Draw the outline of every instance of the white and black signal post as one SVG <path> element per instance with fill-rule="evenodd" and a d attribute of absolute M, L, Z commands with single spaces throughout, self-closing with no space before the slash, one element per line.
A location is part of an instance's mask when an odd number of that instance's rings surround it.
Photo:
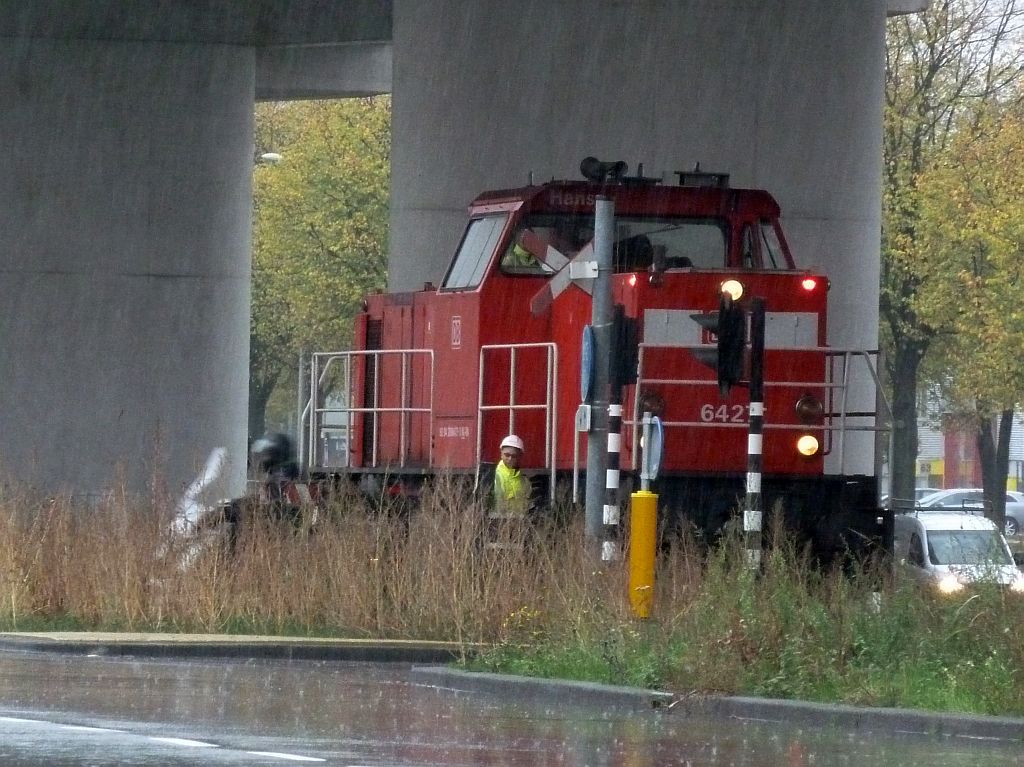
<path fill-rule="evenodd" d="M 763 370 L 765 327 L 765 298 L 753 297 L 748 302 L 750 309 L 750 335 L 748 447 L 745 506 L 743 516 L 744 540 L 749 566 L 760 567 L 762 552 L 762 522 L 763 518 L 762 477 L 764 400 L 764 379 Z M 728 280 L 722 285 L 718 312 L 713 314 L 695 314 L 691 316 L 697 323 L 716 334 L 717 342 L 715 350 L 697 349 L 692 352 L 698 360 L 716 370 L 720 392 L 723 397 L 728 395 L 731 387 L 739 383 L 742 374 L 744 350 L 747 342 L 746 331 L 746 312 L 738 302 L 742 292 L 742 286 L 736 281 Z"/>
<path fill-rule="evenodd" d="M 746 503 L 743 520 L 745 544 L 749 566 L 760 567 L 762 551 L 763 506 L 762 491 L 763 420 L 764 412 L 764 383 L 763 368 L 765 325 L 765 302 L 764 298 L 754 297 L 751 302 L 750 325 L 750 370 L 749 393 L 748 452 L 746 487 Z"/>

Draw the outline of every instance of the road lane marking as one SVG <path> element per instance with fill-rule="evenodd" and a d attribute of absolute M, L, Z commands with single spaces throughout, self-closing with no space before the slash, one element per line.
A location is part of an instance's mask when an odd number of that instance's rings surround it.
<path fill-rule="evenodd" d="M 217 744 L 194 740 L 170 737 L 160 737 L 150 736 L 149 739 L 158 742 L 188 747 L 203 748 L 220 748 Z"/>
<path fill-rule="evenodd" d="M 64 724 L 45 720 L 32 719 L 4 716 L 0 716 L 0 722 L 31 724 L 43 724 L 69 730 L 86 732 L 107 733 L 116 733 L 123 734 L 127 732 L 122 730 L 89 726 Z"/>
<path fill-rule="evenodd" d="M 253 751 L 246 751 L 245 753 L 252 755 L 283 759 L 285 760 L 307 762 L 325 762 L 325 759 L 277 752 Z"/>
<path fill-rule="evenodd" d="M 43 725 L 55 726 L 62 729 L 90 733 L 98 733 L 133 734 L 124 730 L 78 725 L 64 724 L 45 720 L 0 716 L 0 722 Z M 185 747 L 214 749 L 221 748 L 220 745 L 203 741 L 172 737 L 144 736 L 150 741 Z M 250 755 L 259 756 L 299 762 L 311 762 L 324 763 L 326 759 L 287 753 L 263 751 L 244 751 Z"/>

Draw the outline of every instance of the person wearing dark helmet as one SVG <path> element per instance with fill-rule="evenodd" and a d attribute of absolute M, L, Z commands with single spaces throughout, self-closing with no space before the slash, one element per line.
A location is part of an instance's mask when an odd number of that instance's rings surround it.
<path fill-rule="evenodd" d="M 253 441 L 251 445 L 250 452 L 254 469 L 261 472 L 268 472 L 280 469 L 289 463 L 294 462 L 292 442 L 288 435 L 280 433 L 268 433 Z"/>
<path fill-rule="evenodd" d="M 515 434 L 510 434 L 503 439 L 500 445 L 501 458 L 495 470 L 495 482 L 494 491 L 495 509 L 499 516 L 512 517 L 521 517 L 525 515 L 529 507 L 531 492 L 531 485 L 529 479 L 521 473 L 520 468 L 525 447 L 523 440 Z"/>
<path fill-rule="evenodd" d="M 294 457 L 294 451 L 291 440 L 286 434 L 275 433 L 262 436 L 253 443 L 250 452 L 252 467 L 261 482 L 261 494 L 264 501 L 279 501 L 283 499 L 285 486 L 298 478 L 298 467 Z"/>
<path fill-rule="evenodd" d="M 295 458 L 292 440 L 287 435 L 279 433 L 268 433 L 252 441 L 249 448 L 249 464 L 250 478 L 257 482 L 256 492 L 225 502 L 222 509 L 220 522 L 224 523 L 228 550 L 234 554 L 241 529 L 255 519 L 284 520 L 297 520 L 299 509 L 294 499 L 299 470 Z"/>

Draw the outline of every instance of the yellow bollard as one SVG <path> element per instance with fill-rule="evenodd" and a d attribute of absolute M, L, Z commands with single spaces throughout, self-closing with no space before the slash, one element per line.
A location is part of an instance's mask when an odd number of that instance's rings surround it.
<path fill-rule="evenodd" d="M 630 521 L 630 540 L 629 544 L 630 560 L 629 596 L 634 615 L 639 618 L 649 618 L 653 604 L 654 594 L 657 517 L 656 511 L 658 495 L 645 490 L 631 494 Z"/>

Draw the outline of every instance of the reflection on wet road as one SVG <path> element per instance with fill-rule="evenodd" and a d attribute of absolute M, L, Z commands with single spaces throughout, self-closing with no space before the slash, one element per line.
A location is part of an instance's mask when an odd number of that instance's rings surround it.
<path fill-rule="evenodd" d="M 0 765 L 217 765 L 312 764 L 384 766 L 565 765 L 569 767 L 635 767 L 748 765 L 752 767 L 849 764 L 903 767 L 925 763 L 932 767 L 1021 765 L 1022 745 L 945 738 L 885 737 L 745 722 L 694 720 L 666 710 L 638 714 L 610 714 L 594 708 L 521 703 L 507 696 L 455 692 L 411 683 L 405 665 L 259 661 L 162 661 L 9 653 L 0 655 Z"/>

